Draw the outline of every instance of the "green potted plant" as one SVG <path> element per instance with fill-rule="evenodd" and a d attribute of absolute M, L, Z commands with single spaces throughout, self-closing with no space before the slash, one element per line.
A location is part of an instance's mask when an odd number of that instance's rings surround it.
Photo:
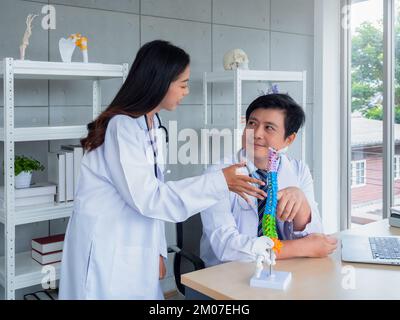
<path fill-rule="evenodd" d="M 43 171 L 44 167 L 39 161 L 35 159 L 22 156 L 15 156 L 14 168 L 15 170 L 15 188 L 26 188 L 30 186 L 33 171 Z"/>

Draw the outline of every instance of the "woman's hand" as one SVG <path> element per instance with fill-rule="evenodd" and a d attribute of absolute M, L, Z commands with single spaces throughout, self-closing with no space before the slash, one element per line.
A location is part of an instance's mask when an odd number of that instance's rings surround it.
<path fill-rule="evenodd" d="M 250 204 L 252 204 L 247 195 L 253 196 L 259 199 L 263 199 L 268 195 L 264 191 L 259 188 L 252 185 L 249 183 L 255 183 L 261 185 L 266 185 L 263 181 L 250 177 L 246 175 L 236 173 L 238 169 L 245 166 L 244 162 L 239 164 L 237 164 L 227 167 L 222 170 L 226 180 L 229 190 L 236 193 L 240 196 Z"/>
<path fill-rule="evenodd" d="M 160 255 L 159 258 L 159 278 L 160 280 L 164 278 L 166 274 L 166 269 L 163 256 Z"/>

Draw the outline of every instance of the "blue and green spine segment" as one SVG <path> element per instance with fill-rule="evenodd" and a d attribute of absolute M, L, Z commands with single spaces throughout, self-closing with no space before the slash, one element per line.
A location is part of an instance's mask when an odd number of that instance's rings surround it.
<path fill-rule="evenodd" d="M 273 240 L 275 244 L 273 250 L 279 252 L 282 244 L 279 240 L 277 232 L 276 219 L 277 200 L 278 188 L 278 177 L 277 173 L 278 169 L 279 156 L 275 149 L 269 148 L 268 161 L 268 169 L 267 178 L 268 182 L 267 191 L 267 197 L 265 209 L 262 222 L 263 235 L 267 236 Z"/>

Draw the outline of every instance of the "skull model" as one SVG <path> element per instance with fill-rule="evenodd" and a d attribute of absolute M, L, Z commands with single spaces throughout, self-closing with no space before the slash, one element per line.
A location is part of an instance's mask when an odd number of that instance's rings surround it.
<path fill-rule="evenodd" d="M 223 59 L 224 67 L 225 70 L 246 69 L 248 69 L 249 60 L 246 53 L 241 49 L 234 49 L 232 50 L 231 50 L 225 54 Z"/>

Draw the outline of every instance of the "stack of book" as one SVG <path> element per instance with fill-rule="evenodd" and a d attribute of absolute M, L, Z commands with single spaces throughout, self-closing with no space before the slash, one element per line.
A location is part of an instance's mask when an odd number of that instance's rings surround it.
<path fill-rule="evenodd" d="M 400 206 L 393 206 L 392 208 L 391 206 L 391 211 L 392 213 L 396 213 L 396 214 L 400 215 Z"/>
<path fill-rule="evenodd" d="M 80 171 L 80 166 L 83 155 L 83 150 L 81 146 L 77 145 L 61 145 L 61 151 L 55 152 L 49 152 L 48 157 L 48 180 L 57 184 L 57 191 L 56 202 L 65 202 L 73 200 Z"/>
<path fill-rule="evenodd" d="M 25 206 L 37 205 L 48 204 L 53 204 L 56 192 L 56 185 L 51 183 L 44 182 L 42 183 L 37 183 L 33 184 L 28 188 L 15 189 L 15 207 Z M 4 196 L 4 186 L 0 186 L 0 204 L 3 209 L 5 205 Z"/>
<path fill-rule="evenodd" d="M 56 235 L 40 238 L 32 239 L 32 258 L 36 261 L 42 265 L 45 265 L 60 262 L 62 258 L 62 252 L 65 234 Z"/>
<path fill-rule="evenodd" d="M 393 206 L 392 208 L 391 206 L 391 211 L 389 219 L 389 224 L 394 227 L 400 227 L 400 206 Z"/>

